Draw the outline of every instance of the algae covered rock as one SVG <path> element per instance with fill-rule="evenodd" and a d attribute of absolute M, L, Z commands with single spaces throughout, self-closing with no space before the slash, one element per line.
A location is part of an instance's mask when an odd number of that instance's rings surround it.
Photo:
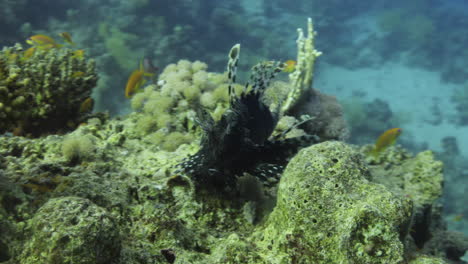
<path fill-rule="evenodd" d="M 264 257 L 270 263 L 402 263 L 404 247 L 402 240 L 407 232 L 412 206 L 411 201 L 400 199 L 380 185 L 369 181 L 370 175 L 359 154 L 342 142 L 325 142 L 302 150 L 292 159 L 285 171 L 279 184 L 277 204 L 266 224 L 266 228 L 259 234 Z"/>
<path fill-rule="evenodd" d="M 388 148 L 376 157 L 368 156 L 367 161 L 375 182 L 385 185 L 387 189 L 396 195 L 402 197 L 412 200 L 414 205 L 413 216 L 410 229 L 411 241 L 417 248 L 425 250 L 431 242 L 431 240 L 435 241 L 441 231 L 446 230 L 446 225 L 442 220 L 442 209 L 437 204 L 438 199 L 442 196 L 443 186 L 443 163 L 439 161 L 435 160 L 433 152 L 428 150 L 419 153 L 414 157 L 405 150 L 397 146 Z M 445 252 L 450 251 L 443 247 L 435 247 L 436 249 L 430 251 L 430 255 L 436 255 L 435 252 Z M 365 146 L 361 148 L 361 152 L 368 153 L 369 146 Z M 446 253 L 440 253 L 456 260 L 461 256 L 456 257 Z M 457 241 L 453 244 L 459 244 Z"/>
<path fill-rule="evenodd" d="M 408 197 L 414 202 L 416 212 L 419 212 L 425 208 L 432 205 L 442 195 L 443 175 L 443 162 L 435 160 L 433 152 L 429 150 L 421 152 L 413 157 L 403 149 L 398 147 L 391 147 L 384 151 L 377 157 L 368 156 L 369 168 L 375 181 L 384 185 L 395 194 Z M 365 153 L 370 148 L 367 146 L 360 149 Z"/>
<path fill-rule="evenodd" d="M 415 259 L 410 261 L 409 264 L 446 264 L 447 262 L 442 259 L 434 257 L 426 256 L 420 256 Z"/>
<path fill-rule="evenodd" d="M 417 154 L 414 158 L 405 160 L 401 165 L 389 171 L 388 169 L 386 177 L 393 179 L 393 185 L 401 181 L 402 181 L 403 193 L 414 201 L 415 206 L 417 210 L 430 205 L 439 198 L 442 196 L 443 172 L 443 163 L 439 161 L 435 160 L 433 152 L 428 150 Z"/>
<path fill-rule="evenodd" d="M 59 263 L 110 263 L 119 256 L 121 247 L 120 242 L 120 237 L 117 225 L 113 217 L 102 208 L 94 204 L 87 199 L 75 197 L 62 197 L 49 200 L 45 205 L 40 208 L 30 222 L 32 234 L 31 238 L 27 243 L 23 252 L 21 263 L 33 263 L 37 264 L 42 263 L 52 264 Z"/>
<path fill-rule="evenodd" d="M 23 135 L 36 137 L 45 134 L 60 132 L 70 130 L 76 127 L 89 112 L 93 102 L 90 98 L 92 88 L 96 85 L 97 79 L 94 60 L 89 60 L 81 56 L 77 52 L 67 48 L 35 49 L 31 48 L 26 51 L 18 43 L 16 46 L 3 48 L 0 52 L 0 133 L 11 132 L 17 135 Z"/>
<path fill-rule="evenodd" d="M 213 253 L 210 257 L 208 263 L 222 263 L 226 264 L 249 263 L 265 263 L 257 252 L 254 243 L 250 243 L 241 239 L 237 234 L 233 234 L 228 237 L 213 250 Z"/>

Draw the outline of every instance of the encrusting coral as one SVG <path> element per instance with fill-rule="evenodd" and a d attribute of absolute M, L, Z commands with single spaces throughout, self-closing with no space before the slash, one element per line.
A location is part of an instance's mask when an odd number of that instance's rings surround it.
<path fill-rule="evenodd" d="M 82 104 L 91 96 L 91 89 L 95 86 L 97 79 L 94 60 L 78 57 L 73 50 L 66 48 L 36 49 L 33 54 L 26 54 L 21 44 L 10 47 L 5 47 L 0 53 L 0 133 L 11 132 L 16 135 L 23 135 L 35 137 L 47 134 L 67 131 L 75 128 L 89 112 L 83 111 Z"/>
<path fill-rule="evenodd" d="M 104 209 L 94 204 L 87 199 L 78 197 L 63 197 L 50 200 L 36 212 L 35 217 L 31 219 L 30 223 L 32 232 L 31 240 L 25 245 L 24 258 L 21 263 L 27 264 L 31 263 L 110 263 L 114 259 L 120 255 L 121 248 L 119 231 L 115 219 Z M 48 251 L 48 255 L 43 253 Z"/>
<path fill-rule="evenodd" d="M 260 240 L 261 254 L 268 263 L 400 263 L 403 259 L 404 244 L 401 239 L 408 231 L 408 224 L 411 218 L 411 201 L 394 195 L 382 186 L 369 181 L 371 176 L 360 154 L 344 143 L 330 141 L 311 146 L 300 151 L 289 163 L 279 183 L 277 205 L 267 221 L 265 230 L 261 230 L 257 235 Z"/>

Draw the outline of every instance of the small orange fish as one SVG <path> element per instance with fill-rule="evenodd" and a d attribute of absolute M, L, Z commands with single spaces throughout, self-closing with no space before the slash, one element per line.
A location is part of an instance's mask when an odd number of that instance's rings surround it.
<path fill-rule="evenodd" d="M 86 52 L 82 49 L 78 49 L 80 50 L 75 50 L 73 53 L 72 58 L 83 59 L 84 57 L 84 53 Z"/>
<path fill-rule="evenodd" d="M 27 43 L 33 46 L 44 50 L 48 50 L 54 48 L 59 48 L 63 46 L 64 45 L 58 44 L 55 41 L 55 40 L 48 36 L 40 34 L 29 37 L 26 41 Z"/>
<path fill-rule="evenodd" d="M 81 71 L 77 71 L 75 72 L 70 76 L 73 78 L 75 78 L 82 77 L 85 73 Z"/>
<path fill-rule="evenodd" d="M 296 66 L 296 61 L 292 60 L 289 60 L 285 62 L 285 66 L 286 65 L 284 69 L 282 70 L 285 72 L 290 73 L 294 71 Z"/>
<path fill-rule="evenodd" d="M 59 36 L 63 38 L 65 42 L 69 43 L 71 45 L 75 45 L 75 44 L 72 40 L 71 34 L 67 32 L 62 32 L 58 34 Z"/>
<path fill-rule="evenodd" d="M 41 46 L 49 44 L 55 44 L 55 41 L 50 37 L 45 35 L 39 34 L 38 35 L 34 35 L 28 38 L 26 41 L 28 44 L 36 46 Z"/>
<path fill-rule="evenodd" d="M 402 128 L 393 128 L 388 130 L 381 134 L 377 140 L 373 149 L 372 152 L 373 155 L 376 156 L 388 147 L 394 144 L 399 136 L 402 132 Z"/>
<path fill-rule="evenodd" d="M 88 97 L 81 103 L 79 111 L 81 113 L 88 113 L 92 111 L 94 104 L 94 100 L 90 97 Z"/>
<path fill-rule="evenodd" d="M 462 219 L 463 221 L 464 215 L 462 214 L 458 214 L 454 216 L 452 220 L 455 222 L 460 222 Z"/>
<path fill-rule="evenodd" d="M 23 57 L 25 59 L 29 59 L 34 53 L 36 49 L 36 47 L 32 47 L 28 48 L 25 52 L 24 50 Z"/>
<path fill-rule="evenodd" d="M 81 60 L 84 58 L 84 50 L 75 50 L 73 53 L 72 58 L 78 59 Z"/>
<path fill-rule="evenodd" d="M 127 82 L 125 90 L 125 97 L 127 98 L 131 98 L 139 89 L 142 86 L 146 83 L 145 76 L 154 76 L 154 74 L 145 72 L 142 61 L 141 63 L 140 61 L 140 65 L 139 69 L 133 71 L 130 76 Z"/>

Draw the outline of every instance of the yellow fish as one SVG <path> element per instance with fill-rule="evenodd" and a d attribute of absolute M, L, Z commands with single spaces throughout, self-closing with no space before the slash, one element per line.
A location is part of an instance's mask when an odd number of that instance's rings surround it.
<path fill-rule="evenodd" d="M 402 132 L 402 128 L 393 128 L 386 131 L 380 135 L 376 142 L 372 151 L 372 155 L 376 156 L 388 147 L 394 144 L 399 136 Z"/>
<path fill-rule="evenodd" d="M 80 50 L 75 50 L 73 53 L 72 58 L 83 59 L 84 57 L 84 53 L 86 52 L 82 49 L 78 49 Z"/>
<path fill-rule="evenodd" d="M 77 71 L 75 72 L 70 76 L 73 78 L 75 78 L 83 76 L 85 73 L 81 71 Z"/>
<path fill-rule="evenodd" d="M 88 113 L 92 111 L 93 109 L 94 104 L 94 100 L 90 97 L 88 97 L 81 103 L 79 111 L 81 113 Z"/>
<path fill-rule="evenodd" d="M 24 50 L 23 57 L 25 59 L 29 59 L 34 53 L 36 49 L 36 47 L 32 47 L 28 48 L 25 52 Z"/>
<path fill-rule="evenodd" d="M 146 83 L 146 81 L 143 76 L 152 76 L 155 74 L 145 72 L 144 69 L 143 64 L 141 61 L 139 69 L 133 71 L 129 77 L 125 88 L 125 97 L 127 98 L 131 98 L 138 90 L 138 89 Z"/>
<path fill-rule="evenodd" d="M 38 35 L 34 35 L 30 37 L 26 40 L 27 43 L 31 45 L 36 45 L 40 46 L 50 44 L 55 44 L 55 41 L 50 37 L 45 35 L 39 34 Z"/>
<path fill-rule="evenodd" d="M 458 214 L 456 215 L 451 219 L 455 222 L 459 222 L 463 220 L 464 216 L 463 214 Z"/>
<path fill-rule="evenodd" d="M 294 71 L 296 66 L 296 61 L 292 60 L 289 60 L 284 63 L 286 65 L 284 69 L 282 70 L 285 72 L 290 73 Z"/>
<path fill-rule="evenodd" d="M 65 42 L 69 43 L 71 45 L 75 45 L 75 44 L 72 40 L 71 34 L 67 32 L 63 32 L 59 33 L 59 36 L 63 38 Z"/>
<path fill-rule="evenodd" d="M 48 36 L 40 34 L 36 35 L 34 35 L 30 37 L 26 40 L 27 43 L 33 46 L 38 47 L 43 49 L 60 48 L 62 45 L 56 43 L 55 40 Z"/>

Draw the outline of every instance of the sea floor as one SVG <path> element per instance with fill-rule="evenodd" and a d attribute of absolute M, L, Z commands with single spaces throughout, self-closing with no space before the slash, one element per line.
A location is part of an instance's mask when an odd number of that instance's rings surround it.
<path fill-rule="evenodd" d="M 386 100 L 394 114 L 401 115 L 406 122 L 402 125 L 403 132 L 402 137 L 417 143 L 426 143 L 430 150 L 441 151 L 441 139 L 450 135 L 456 138 L 462 155 L 468 156 L 468 149 L 463 147 L 468 145 L 468 126 L 460 127 L 453 122 L 456 116 L 455 105 L 450 101 L 454 90 L 463 86 L 447 83 L 442 81 L 439 73 L 421 69 L 409 67 L 401 63 L 391 62 L 377 68 L 368 68 L 348 69 L 331 65 L 324 64 L 314 83 L 314 88 L 326 93 L 337 96 L 341 101 L 359 95 L 361 100 L 368 102 L 378 99 Z M 440 119 L 440 123 L 436 125 L 437 119 Z M 382 131 L 391 127 L 383 127 Z"/>

